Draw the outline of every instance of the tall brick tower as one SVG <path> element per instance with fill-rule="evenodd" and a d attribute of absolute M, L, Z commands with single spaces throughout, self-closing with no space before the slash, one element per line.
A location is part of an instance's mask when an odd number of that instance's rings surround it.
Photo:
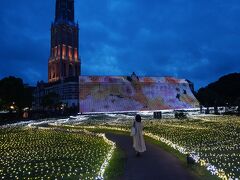
<path fill-rule="evenodd" d="M 50 83 L 55 82 L 61 80 L 65 80 L 73 77 L 77 78 L 80 74 L 80 69 L 79 46 L 79 31 L 78 24 L 74 22 L 74 0 L 56 0 L 56 6 L 55 19 L 51 26 L 51 45 L 50 56 L 48 64 L 48 82 Z"/>

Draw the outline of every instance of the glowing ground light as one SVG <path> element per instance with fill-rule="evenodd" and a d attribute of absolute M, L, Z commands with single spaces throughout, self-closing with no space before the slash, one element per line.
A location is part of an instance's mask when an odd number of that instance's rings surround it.
<path fill-rule="evenodd" d="M 109 162 L 111 159 L 114 151 L 116 147 L 116 144 L 115 143 L 111 141 L 106 138 L 105 134 L 102 135 L 105 141 L 112 146 L 112 147 L 107 156 L 105 159 L 105 160 L 101 167 L 97 177 L 94 179 L 98 180 L 102 180 L 104 179 L 104 175 L 105 171 L 109 164 Z"/>
<path fill-rule="evenodd" d="M 211 172 L 212 175 L 217 175 L 219 178 L 224 179 L 228 179 L 224 171 L 223 170 L 219 170 L 214 166 L 209 163 L 206 163 L 206 161 L 201 159 L 199 156 L 195 155 L 196 154 L 195 152 L 191 152 L 191 153 L 187 151 L 188 150 L 183 147 L 179 146 L 179 145 L 172 142 L 159 136 L 155 135 L 154 135 L 151 133 L 146 132 L 143 134 L 151 138 L 162 142 L 166 144 L 176 150 L 183 154 L 187 154 L 190 153 L 190 155 L 195 161 L 196 162 L 201 164 L 199 165 L 206 167 L 207 170 Z M 123 131 L 123 129 L 122 128 L 118 128 L 103 126 L 101 126 L 101 128 L 106 129 L 112 130 Z M 97 128 L 93 126 L 92 126 L 88 128 Z M 125 129 L 124 131 L 126 131 Z"/>
<path fill-rule="evenodd" d="M 239 179 L 240 175 L 240 117 L 216 116 L 218 117 L 201 117 L 199 121 L 197 117 L 190 121 L 168 120 L 156 121 L 144 121 L 145 131 L 145 135 L 169 145 L 173 148 L 184 154 L 190 153 L 190 155 L 196 162 L 205 167 L 212 174 L 224 179 Z M 98 119 L 94 125 L 88 126 L 86 123 L 76 127 L 81 128 L 96 128 L 113 130 L 129 132 L 132 121 L 126 121 L 118 122 L 114 121 L 110 122 L 105 121 L 101 124 Z M 91 124 L 95 123 L 92 120 Z"/>
<path fill-rule="evenodd" d="M 209 171 L 222 179 L 234 179 L 238 180 L 240 176 L 240 118 L 232 116 L 219 116 L 215 117 L 202 117 L 191 120 L 183 121 L 170 120 L 152 121 L 144 121 L 146 135 L 150 136 L 155 139 L 163 142 L 182 153 L 185 154 L 190 152 L 191 157 L 202 166 L 206 167 Z M 78 129 L 86 129 L 99 128 L 129 132 L 130 127 L 132 123 L 129 118 L 121 118 L 125 121 L 116 121 L 116 115 L 110 123 L 108 119 L 99 121 L 90 120 L 92 125 L 90 127 L 87 120 L 85 125 L 82 117 L 80 119 L 81 125 L 76 125 L 80 121 L 61 120 L 61 122 L 57 120 L 57 124 L 53 122 L 55 126 L 61 124 L 72 124 L 64 127 L 67 128 L 69 133 L 80 133 Z M 96 179 L 103 179 L 102 175 L 104 171 L 100 171 L 104 165 L 111 153 L 111 148 L 110 146 L 103 152 L 98 152 L 104 154 L 104 157 L 95 169 L 95 175 L 91 177 L 96 177 Z M 16 168 L 12 170 L 17 173 L 11 177 L 19 177 L 19 173 L 23 172 L 25 173 L 29 172 L 29 165 L 31 168 L 31 165 L 27 164 L 28 159 L 22 161 L 27 167 Z M 72 176 L 76 174 L 81 177 L 84 177 L 84 169 L 80 169 L 80 173 L 75 171 L 77 170 L 70 164 L 72 171 L 67 173 L 67 176 Z M 58 162 L 58 167 L 53 167 L 53 173 L 60 172 L 58 176 L 64 178 L 66 174 L 57 168 L 62 166 L 64 162 Z M 40 164 L 38 167 L 42 168 L 42 173 L 45 173 L 45 164 Z M 8 151 L 5 157 L 10 157 L 13 155 Z M 0 142 L 5 138 L 0 132 Z M 90 178 L 90 173 L 88 169 L 86 178 Z M 51 168 L 53 162 L 51 162 L 47 165 Z M 78 165 L 83 162 L 75 160 Z M 80 167 L 86 167 L 90 164 L 85 164 Z M 88 132 L 84 130 L 83 134 L 88 134 Z M 0 157 L 0 164 L 4 162 Z M 0 174 L 7 173 L 0 171 Z M 87 158 L 86 154 L 83 158 Z M 39 158 L 39 155 L 34 157 Z M 42 131 L 48 131 L 46 129 Z M 41 177 L 47 177 L 45 175 Z M 70 155 L 71 153 L 66 154 Z"/>
<path fill-rule="evenodd" d="M 0 129 L 0 177 L 3 179 L 25 179 L 29 178 L 44 179 L 61 179 L 68 178 L 93 179 L 97 176 L 103 179 L 103 175 L 110 159 L 115 148 L 115 144 L 107 139 L 103 134 L 94 134 L 86 131 L 74 130 L 62 130 L 51 128 L 38 127 L 38 129 L 31 129 L 27 128 L 23 130 L 22 128 L 16 128 Z"/>
<path fill-rule="evenodd" d="M 98 173 L 98 176 L 94 178 L 97 180 L 102 180 L 104 179 L 104 175 L 105 171 L 108 166 L 113 154 L 115 149 L 116 149 L 116 144 L 108 139 L 106 138 L 105 134 L 95 133 L 91 133 L 93 132 L 88 131 L 85 129 L 81 130 L 77 129 L 68 129 L 65 131 L 74 132 L 83 132 L 90 135 L 94 135 L 100 137 L 102 137 L 106 143 L 110 145 L 111 147 L 111 148 L 106 157 L 103 164 L 102 164 Z M 47 130 L 45 129 L 51 130 L 58 129 L 56 128 L 50 128 L 42 127 L 38 127 L 38 128 Z M 75 126 L 67 126 L 65 127 L 69 127 L 73 128 Z M 49 123 L 50 125 L 51 125 L 51 123 Z M 56 125 L 54 124 L 52 124 L 52 125 Z"/>

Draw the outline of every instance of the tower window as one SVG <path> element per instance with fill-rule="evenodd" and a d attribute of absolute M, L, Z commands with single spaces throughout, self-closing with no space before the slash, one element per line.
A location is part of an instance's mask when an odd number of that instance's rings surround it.
<path fill-rule="evenodd" d="M 64 59 L 66 56 L 66 47 L 67 46 L 63 45 L 62 50 L 62 58 Z"/>
<path fill-rule="evenodd" d="M 70 45 L 68 48 L 68 55 L 70 60 L 72 60 L 72 47 Z"/>
<path fill-rule="evenodd" d="M 56 58 L 57 54 L 57 45 L 54 49 L 54 55 Z"/>
<path fill-rule="evenodd" d="M 76 47 L 74 50 L 74 58 L 77 62 L 78 58 L 78 52 Z"/>

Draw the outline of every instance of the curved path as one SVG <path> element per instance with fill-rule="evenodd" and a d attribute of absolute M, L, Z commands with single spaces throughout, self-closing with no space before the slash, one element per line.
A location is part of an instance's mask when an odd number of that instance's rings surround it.
<path fill-rule="evenodd" d="M 124 175 L 119 179 L 128 180 L 184 180 L 191 180 L 198 179 L 180 165 L 179 160 L 172 155 L 164 151 L 157 146 L 146 142 L 147 151 L 139 157 L 136 157 L 134 151 L 132 147 L 132 138 L 129 136 L 114 134 L 110 133 L 106 133 L 106 137 L 111 140 L 115 142 L 120 149 L 122 149 L 125 154 L 125 158 L 126 158 Z"/>

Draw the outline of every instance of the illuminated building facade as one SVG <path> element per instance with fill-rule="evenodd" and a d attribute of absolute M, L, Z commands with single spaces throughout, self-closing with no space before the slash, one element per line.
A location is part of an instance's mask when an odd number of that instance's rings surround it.
<path fill-rule="evenodd" d="M 74 21 L 74 0 L 56 0 L 56 9 L 55 18 L 54 22 L 51 27 L 51 41 L 50 56 L 48 64 L 48 82 L 50 83 L 55 82 L 60 80 L 64 80 L 70 77 L 79 77 L 80 73 L 79 45 L 79 30 L 78 25 Z"/>
<path fill-rule="evenodd" d="M 81 113 L 112 112 L 125 112 L 148 111 L 164 110 L 173 109 L 182 109 L 199 108 L 199 103 L 193 93 L 193 84 L 189 81 L 185 79 L 180 79 L 173 77 L 139 77 L 134 73 L 130 76 L 81 76 L 79 80 L 80 81 L 79 110 Z"/>
<path fill-rule="evenodd" d="M 74 21 L 74 0 L 56 0 L 56 9 L 55 20 L 51 27 L 51 42 L 50 55 L 48 63 L 48 83 L 40 82 L 38 84 L 34 94 L 34 110 L 43 109 L 47 106 L 43 104 L 43 100 L 50 94 L 55 94 L 57 98 L 53 99 L 67 107 L 76 109 L 76 112 L 86 113 L 105 112 L 151 111 L 166 109 L 182 109 L 199 107 L 199 104 L 193 93 L 194 89 L 192 83 L 184 79 L 179 79 L 172 77 L 137 77 L 135 73 L 130 76 L 81 76 L 80 68 L 79 47 L 79 30 L 78 25 Z"/>
<path fill-rule="evenodd" d="M 47 95 L 55 93 L 58 97 L 57 101 L 69 108 L 75 108 L 78 112 L 79 100 L 79 77 L 81 73 L 80 70 L 79 43 L 79 29 L 78 24 L 74 22 L 74 0 L 56 0 L 56 6 L 55 19 L 51 26 L 51 33 L 50 56 L 48 62 L 48 83 L 38 82 L 37 86 L 34 93 L 33 110 L 44 110 L 43 100 Z"/>

